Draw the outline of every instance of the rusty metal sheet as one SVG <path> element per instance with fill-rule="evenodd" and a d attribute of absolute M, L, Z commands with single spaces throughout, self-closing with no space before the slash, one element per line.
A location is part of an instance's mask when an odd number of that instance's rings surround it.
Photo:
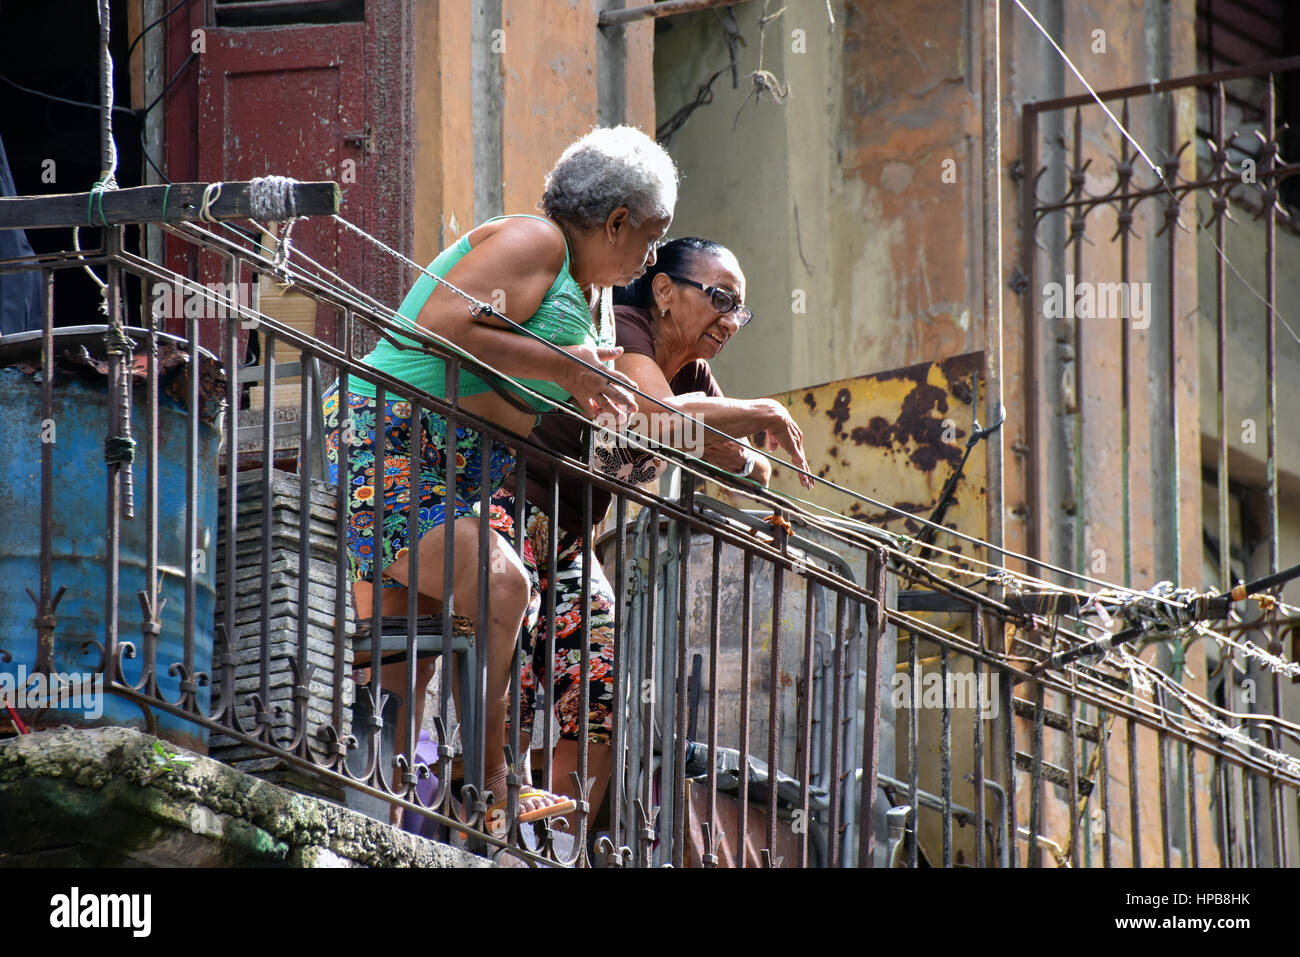
<path fill-rule="evenodd" d="M 772 396 L 785 404 L 804 433 L 807 456 L 815 474 L 912 515 L 929 517 L 961 456 L 972 426 L 973 378 L 983 366 L 983 352 L 973 352 L 942 360 L 837 381 Z M 771 487 L 785 494 L 806 498 L 839 513 L 912 534 L 922 527 L 916 520 L 853 499 L 821 484 L 810 493 L 802 489 L 791 471 L 777 468 Z M 984 496 L 985 456 L 982 443 L 972 451 L 943 524 L 982 539 L 985 533 Z M 944 540 L 939 543 L 967 555 L 971 551 L 966 544 Z"/>

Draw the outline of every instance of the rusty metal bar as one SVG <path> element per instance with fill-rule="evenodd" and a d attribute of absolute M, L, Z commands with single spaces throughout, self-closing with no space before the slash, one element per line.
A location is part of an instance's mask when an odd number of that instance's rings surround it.
<path fill-rule="evenodd" d="M 1171 193 L 1165 211 L 1167 242 L 1166 276 L 1168 304 L 1169 338 L 1167 346 L 1167 384 L 1169 395 L 1169 474 L 1171 555 L 1170 576 L 1174 582 L 1182 581 L 1181 528 L 1182 512 L 1180 462 L 1181 447 L 1178 366 L 1179 351 L 1176 253 L 1177 249 L 1178 220 L 1181 208 L 1176 197 Z M 1165 182 L 1177 182 L 1180 165 L 1177 130 L 1178 113 L 1174 98 L 1170 96 L 1167 111 L 1169 161 L 1165 165 Z"/>
<path fill-rule="evenodd" d="M 1045 414 L 1040 398 L 1045 377 L 1041 370 L 1042 336 L 1037 285 L 1037 247 L 1035 242 L 1021 242 L 1021 271 L 1024 279 L 1021 297 L 1023 349 L 1021 359 L 1021 374 L 1025 383 L 1024 446 L 1021 456 L 1021 467 L 1023 471 L 1026 532 L 1025 554 L 1035 558 L 1044 558 L 1050 541 L 1047 523 L 1050 512 L 1046 504 L 1044 474 L 1047 458 L 1043 437 L 1047 434 L 1042 418 Z M 1021 147 L 1025 157 L 1021 186 L 1021 204 L 1025 218 L 1024 233 L 1031 237 L 1036 235 L 1038 223 L 1034 211 L 1037 205 L 1035 190 L 1039 157 L 1039 113 L 1026 104 L 1022 116 Z M 1032 575 L 1042 575 L 1042 565 L 1029 565 L 1025 570 Z M 1008 837 L 1014 841 L 1015 832 L 1013 828 Z"/>
<path fill-rule="evenodd" d="M 1216 370 L 1216 403 L 1218 431 L 1218 465 L 1216 479 L 1219 542 L 1218 553 L 1221 590 L 1226 591 L 1232 587 L 1230 541 L 1230 520 L 1228 443 L 1227 432 L 1227 381 L 1226 264 L 1224 256 L 1215 256 L 1215 316 L 1217 343 Z M 1220 82 L 1213 87 L 1213 133 L 1216 151 L 1214 172 L 1221 173 L 1227 162 L 1227 146 L 1224 140 L 1224 85 Z M 1225 223 L 1229 202 L 1225 191 L 1214 197 L 1215 221 L 1215 243 L 1220 250 L 1225 248 Z"/>
<path fill-rule="evenodd" d="M 1281 73 L 1300 69 L 1300 55 L 1235 68 L 1197 74 L 1156 82 L 1151 82 L 1096 92 L 1096 97 L 1103 101 L 1158 94 L 1187 88 L 1204 86 L 1236 79 Z M 1096 102 L 1091 95 L 1086 93 L 1071 96 L 1026 103 L 1023 109 L 1041 113 L 1053 111 Z"/>
<path fill-rule="evenodd" d="M 1278 193 L 1275 175 L 1277 152 L 1276 98 L 1274 78 L 1270 73 L 1265 82 L 1265 126 L 1267 138 L 1261 159 L 1263 181 L 1268 184 L 1263 196 L 1265 236 L 1265 276 L 1266 324 L 1265 385 L 1267 446 L 1267 494 L 1266 529 L 1268 552 L 1268 573 L 1273 574 L 1279 570 L 1279 534 L 1278 513 L 1279 497 L 1276 422 L 1276 385 L 1277 363 L 1276 336 L 1276 218 Z M 1281 717 L 1279 677 L 1274 672 L 1273 714 Z M 1269 647 L 1275 653 L 1281 650 Z"/>
<path fill-rule="evenodd" d="M 601 11 L 597 18 L 597 27 L 601 29 L 617 26 L 624 26 L 630 23 L 645 19 L 656 19 L 744 3 L 750 0 L 661 0 L 663 1 L 625 9 L 609 9 Z"/>
<path fill-rule="evenodd" d="M 1123 582 L 1127 587 L 1132 585 L 1132 450 L 1131 411 L 1132 315 L 1123 317 L 1121 328 L 1121 373 L 1120 396 L 1121 432 L 1120 443 L 1121 455 L 1123 562 Z M 1120 234 L 1120 270 L 1121 288 L 1129 288 L 1131 223 L 1135 204 L 1129 203 L 1128 184 L 1132 174 L 1132 163 L 1134 155 L 1126 138 L 1121 138 L 1121 199 L 1117 215 Z M 1124 99 L 1122 106 L 1122 121 L 1126 129 L 1129 125 L 1129 99 Z"/>
<path fill-rule="evenodd" d="M 1001 180 L 1003 175 L 1001 146 L 1000 29 L 1000 0 L 982 0 L 982 31 L 981 106 L 983 162 L 983 294 L 988 421 L 991 425 L 1000 421 L 1003 409 L 1002 330 L 1002 282 Z M 1004 433 L 1000 429 L 986 438 L 986 536 L 989 543 L 987 561 L 995 566 L 1003 564 L 1004 516 Z"/>

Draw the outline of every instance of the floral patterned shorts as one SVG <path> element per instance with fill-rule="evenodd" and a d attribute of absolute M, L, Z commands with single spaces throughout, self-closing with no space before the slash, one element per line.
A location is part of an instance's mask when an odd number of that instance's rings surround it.
<path fill-rule="evenodd" d="M 549 681 L 549 693 L 542 693 L 558 717 L 560 738 L 579 739 L 581 710 L 582 582 L 585 551 L 582 538 L 559 529 L 557 542 L 556 585 L 556 634 L 548 657 L 545 644 L 551 615 L 545 602 L 551 570 L 547 568 L 549 518 L 537 505 L 527 505 L 522 556 L 530 577 L 530 601 L 523 628 L 521 680 L 521 730 L 531 735 L 539 688 Z M 609 745 L 613 732 L 614 670 L 613 590 L 598 561 L 592 560 L 588 609 L 590 623 L 588 741 Z M 516 503 L 511 485 L 495 493 L 490 508 L 491 526 L 514 544 Z"/>
<path fill-rule="evenodd" d="M 443 524 L 446 509 L 447 439 L 446 419 L 425 409 L 421 411 L 422 446 L 418 469 L 413 471 L 411 457 L 412 403 L 397 397 L 386 397 L 384 420 L 385 439 L 383 479 L 382 535 L 376 541 L 374 503 L 376 493 L 375 440 L 377 399 L 349 392 L 347 415 L 341 417 L 339 389 L 336 380 L 322 396 L 329 481 L 338 482 L 341 444 L 350 431 L 347 482 L 348 549 L 353 581 L 373 580 L 375 556 L 380 555 L 380 569 L 407 556 L 410 543 L 408 513 L 414 472 L 418 477 L 418 537 Z M 485 478 L 478 431 L 459 425 L 456 430 L 456 478 L 453 502 L 454 518 L 479 514 L 479 495 L 485 479 L 494 490 L 513 472 L 515 461 L 513 450 L 494 442 Z M 384 575 L 383 587 L 400 587 L 398 582 Z"/>

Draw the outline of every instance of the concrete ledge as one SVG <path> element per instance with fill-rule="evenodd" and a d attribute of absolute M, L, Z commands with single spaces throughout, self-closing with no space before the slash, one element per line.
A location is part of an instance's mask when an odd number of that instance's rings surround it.
<path fill-rule="evenodd" d="M 154 737 L 127 728 L 105 728 L 37 732 L 0 743 L 0 867 L 47 866 L 477 867 L 492 866 L 487 859 L 421 838 L 330 802 L 293 793 L 207 758 L 180 751 L 194 763 L 166 769 L 155 760 Z"/>

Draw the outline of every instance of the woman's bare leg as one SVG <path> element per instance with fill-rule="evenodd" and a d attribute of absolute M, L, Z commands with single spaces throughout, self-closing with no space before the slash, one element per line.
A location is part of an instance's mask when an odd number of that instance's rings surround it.
<path fill-rule="evenodd" d="M 588 822 L 593 822 L 604 801 L 609 786 L 612 763 L 612 746 L 591 742 L 588 749 L 588 778 L 590 782 Z M 556 743 L 552 757 L 553 792 L 577 799 L 581 796 L 571 776 L 579 770 L 578 740 L 563 738 Z M 576 828 L 576 817 L 573 813 L 566 816 L 571 834 Z M 527 751 L 531 744 L 529 736 L 524 733 L 521 737 L 521 748 Z"/>
<path fill-rule="evenodd" d="M 488 541 L 489 595 L 487 622 L 475 622 L 487 638 L 487 696 L 485 704 L 485 786 L 498 801 L 505 796 L 508 770 L 504 759 L 505 725 L 511 667 L 517 649 L 518 635 L 529 598 L 528 575 L 516 552 L 502 536 L 492 530 Z M 478 614 L 479 518 L 467 517 L 452 522 L 454 538 L 453 606 L 457 613 L 475 620 Z M 444 528 L 429 532 L 420 539 L 418 592 L 442 600 L 444 578 L 443 559 L 447 536 Z M 407 586 L 410 567 L 405 557 L 388 566 L 383 573 Z M 544 798 L 520 801 L 520 807 L 525 811 L 546 806 Z"/>

